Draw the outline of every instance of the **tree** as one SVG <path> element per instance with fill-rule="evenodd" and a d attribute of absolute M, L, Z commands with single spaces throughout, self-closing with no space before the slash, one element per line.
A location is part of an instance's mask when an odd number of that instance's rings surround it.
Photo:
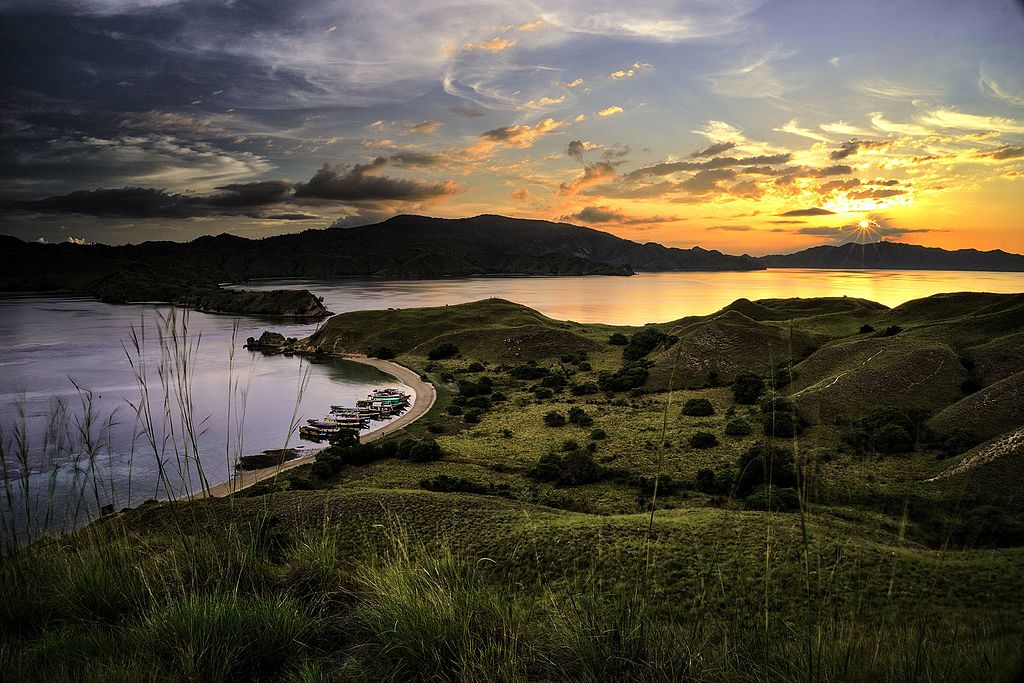
<path fill-rule="evenodd" d="M 543 417 L 544 424 L 550 427 L 559 427 L 564 426 L 567 422 L 566 417 L 557 411 L 550 411 Z"/>
<path fill-rule="evenodd" d="M 758 487 L 767 484 L 782 487 L 796 487 L 796 473 L 792 451 L 775 443 L 761 441 L 751 446 L 739 459 L 737 463 L 739 472 L 736 483 L 737 494 L 741 497 L 746 497 Z"/>
<path fill-rule="evenodd" d="M 431 360 L 440 360 L 455 357 L 459 352 L 458 348 L 453 344 L 449 342 L 444 342 L 428 352 L 427 357 Z"/>
<path fill-rule="evenodd" d="M 626 346 L 629 342 L 628 338 L 622 333 L 617 332 L 610 335 L 608 343 L 612 345 Z"/>
<path fill-rule="evenodd" d="M 874 434 L 872 441 L 875 448 L 882 453 L 886 454 L 901 453 L 912 450 L 914 445 L 914 441 L 910 434 L 903 426 L 893 423 L 889 423 L 878 429 Z"/>
<path fill-rule="evenodd" d="M 692 435 L 689 441 L 691 447 L 702 449 L 711 448 L 718 445 L 718 441 L 716 435 L 710 432 L 700 431 Z"/>
<path fill-rule="evenodd" d="M 752 428 L 749 422 L 742 418 L 735 418 L 728 421 L 725 428 L 725 434 L 729 436 L 746 436 L 752 434 Z"/>

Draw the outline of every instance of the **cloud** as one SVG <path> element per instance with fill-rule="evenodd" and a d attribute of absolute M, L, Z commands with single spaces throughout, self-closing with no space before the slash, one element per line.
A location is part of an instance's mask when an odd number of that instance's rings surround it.
<path fill-rule="evenodd" d="M 629 69 L 621 69 L 610 73 L 608 77 L 613 80 L 618 80 L 632 77 L 639 73 L 651 70 L 654 66 L 648 63 L 635 62 Z"/>
<path fill-rule="evenodd" d="M 583 78 L 577 78 L 569 82 L 559 82 L 560 86 L 568 88 L 575 88 L 581 85 L 585 82 Z"/>
<path fill-rule="evenodd" d="M 665 162 L 634 170 L 626 175 L 627 179 L 636 179 L 648 176 L 661 176 L 670 175 L 681 172 L 695 172 L 732 167 L 753 167 L 761 165 L 772 165 L 786 163 L 792 159 L 792 153 L 782 153 L 773 155 L 761 155 L 741 158 L 731 157 L 717 157 L 702 161 Z"/>
<path fill-rule="evenodd" d="M 606 117 L 621 113 L 624 111 L 623 108 L 617 105 L 612 105 L 596 112 L 598 117 Z"/>
<path fill-rule="evenodd" d="M 485 115 L 485 112 L 479 109 L 463 106 L 453 106 L 449 108 L 449 110 L 459 116 L 463 117 L 472 118 L 481 117 Z"/>
<path fill-rule="evenodd" d="M 835 212 L 825 209 L 817 207 L 803 209 L 793 210 L 775 215 L 782 217 L 820 216 L 827 215 L 834 215 Z"/>
<path fill-rule="evenodd" d="M 588 151 L 592 151 L 599 148 L 598 144 L 583 140 L 573 140 L 568 143 L 566 151 L 566 155 L 571 157 L 583 164 L 583 154 Z"/>
<path fill-rule="evenodd" d="M 736 232 L 745 232 L 754 230 L 751 226 L 745 225 L 715 225 L 706 227 L 707 230 L 721 231 Z"/>
<path fill-rule="evenodd" d="M 607 206 L 588 206 L 573 214 L 560 216 L 558 220 L 565 222 L 580 222 L 586 224 L 606 224 L 611 223 L 619 225 L 641 225 L 681 221 L 686 219 L 676 217 L 652 216 L 646 217 L 630 216 L 619 209 L 615 209 Z"/>
<path fill-rule="evenodd" d="M 534 125 L 522 124 L 501 127 L 480 133 L 480 141 L 466 149 L 472 155 L 486 155 L 498 147 L 504 146 L 518 148 L 529 148 L 540 138 L 556 130 L 564 125 L 565 121 L 557 121 L 549 117 L 538 122 Z"/>
<path fill-rule="evenodd" d="M 518 202 L 526 202 L 530 200 L 532 196 L 528 188 L 518 188 L 513 191 L 511 195 L 512 199 Z"/>
<path fill-rule="evenodd" d="M 998 160 L 1006 160 L 1024 158 L 1024 146 L 1014 146 L 1006 145 L 992 152 L 978 154 L 979 157 L 986 157 Z"/>
<path fill-rule="evenodd" d="M 879 140 L 870 140 L 853 139 L 839 144 L 839 149 L 832 151 L 829 156 L 831 160 L 840 160 L 856 154 L 862 150 L 869 149 L 878 149 L 891 147 L 891 141 Z"/>
<path fill-rule="evenodd" d="M 989 131 L 1014 134 L 1024 133 L 1024 123 L 1008 117 L 990 116 L 962 113 L 952 109 L 937 109 L 930 112 L 922 118 L 922 122 L 940 128 L 953 128 L 967 130 Z"/>
<path fill-rule="evenodd" d="M 412 179 L 401 179 L 375 174 L 388 163 L 386 159 L 379 157 L 370 164 L 345 167 L 325 163 L 308 182 L 296 184 L 294 196 L 298 198 L 310 198 L 353 202 L 393 200 L 407 201 L 431 199 L 453 194 L 458 190 L 450 180 L 436 185 Z"/>
<path fill-rule="evenodd" d="M 711 169 L 697 172 L 694 176 L 685 180 L 680 183 L 679 188 L 691 194 L 705 194 L 711 192 L 716 192 L 724 190 L 719 183 L 732 180 L 736 178 L 736 172 L 730 169 Z"/>
<path fill-rule="evenodd" d="M 898 123 L 890 121 L 880 112 L 875 112 L 871 114 L 871 123 L 877 129 L 884 132 L 912 136 L 927 136 L 934 133 L 931 129 L 915 124 Z"/>
<path fill-rule="evenodd" d="M 827 142 L 828 138 L 812 130 L 800 127 L 797 119 L 792 119 L 782 126 L 772 129 L 775 131 L 789 133 L 821 142 Z"/>
<path fill-rule="evenodd" d="M 791 231 L 795 234 L 825 237 L 838 244 L 853 242 L 862 244 L 889 239 L 897 239 L 910 234 L 918 234 L 944 231 L 925 228 L 901 228 L 882 216 L 873 216 L 857 223 L 833 227 L 823 226 L 806 227 Z"/>
<path fill-rule="evenodd" d="M 727 151 L 736 147 L 736 142 L 727 141 L 714 144 L 690 154 L 690 158 L 695 158 L 715 156 L 719 154 Z"/>
<path fill-rule="evenodd" d="M 713 143 L 731 142 L 738 145 L 746 142 L 746 138 L 739 129 L 725 122 L 717 120 L 710 120 L 702 127 L 691 132 L 704 136 Z"/>
<path fill-rule="evenodd" d="M 407 167 L 411 166 L 426 167 L 444 165 L 449 159 L 444 154 L 427 152 L 411 151 L 405 151 L 392 154 L 388 157 L 389 161 L 397 165 Z"/>
<path fill-rule="evenodd" d="M 1012 90 L 999 82 L 994 77 L 987 73 L 984 64 L 979 70 L 979 89 L 983 95 L 992 99 L 1020 106 L 1024 106 L 1024 90 Z"/>
<path fill-rule="evenodd" d="M 819 124 L 819 128 L 824 131 L 838 135 L 857 136 L 867 136 L 872 134 L 870 132 L 844 121 L 839 121 L 835 122 Z"/>
<path fill-rule="evenodd" d="M 500 52 L 508 49 L 516 45 L 516 39 L 508 39 L 501 37 L 496 37 L 478 42 L 467 42 L 462 45 L 463 51 L 471 51 Z"/>
<path fill-rule="evenodd" d="M 911 86 L 880 78 L 868 80 L 862 80 L 854 84 L 854 88 L 865 94 L 888 99 L 910 101 L 939 97 L 941 91 L 919 85 Z"/>
<path fill-rule="evenodd" d="M 582 174 L 569 183 L 562 183 L 559 189 L 559 193 L 563 195 L 573 195 L 578 193 L 585 188 L 597 184 L 606 183 L 616 177 L 614 168 L 614 164 L 608 161 L 601 161 L 593 164 L 585 166 Z"/>
<path fill-rule="evenodd" d="M 431 120 L 408 124 L 405 129 L 407 133 L 411 134 L 432 135 L 443 125 L 443 121 Z"/>

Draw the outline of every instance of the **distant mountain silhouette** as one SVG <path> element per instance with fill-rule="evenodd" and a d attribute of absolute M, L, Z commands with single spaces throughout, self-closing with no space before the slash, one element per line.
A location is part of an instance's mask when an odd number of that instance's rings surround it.
<path fill-rule="evenodd" d="M 849 243 L 838 246 L 820 246 L 789 254 L 764 256 L 758 259 L 765 267 L 780 268 L 877 269 L 984 271 L 999 271 L 1024 272 L 1024 256 L 999 250 L 981 251 L 974 249 L 963 249 L 952 251 L 938 248 L 884 241 L 868 244 Z"/>

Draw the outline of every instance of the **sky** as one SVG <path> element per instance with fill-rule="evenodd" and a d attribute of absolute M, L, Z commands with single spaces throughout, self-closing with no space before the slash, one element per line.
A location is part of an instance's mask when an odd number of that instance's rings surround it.
<path fill-rule="evenodd" d="M 1003 249 L 1024 254 L 1024 3 L 997 0 L 861 2 L 721 0 L 688 1 L 372 0 L 0 0 L 0 232 L 28 240 L 120 243 L 187 239 L 226 232 L 248 237 L 374 223 L 404 212 L 453 218 L 488 213 L 582 224 L 637 241 L 753 254 L 782 253 L 823 244 L 884 239 L 949 248 Z"/>

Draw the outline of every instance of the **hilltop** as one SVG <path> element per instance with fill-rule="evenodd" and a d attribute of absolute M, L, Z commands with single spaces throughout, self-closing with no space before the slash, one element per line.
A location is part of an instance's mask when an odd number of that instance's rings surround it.
<path fill-rule="evenodd" d="M 939 248 L 885 241 L 870 243 L 848 243 L 836 246 L 824 245 L 789 254 L 778 254 L 759 257 L 758 261 L 766 267 L 775 268 L 870 269 L 981 271 L 999 271 L 1024 272 L 1024 255 L 1010 253 L 999 250 L 981 251 L 974 249 L 961 249 L 952 251 Z"/>

